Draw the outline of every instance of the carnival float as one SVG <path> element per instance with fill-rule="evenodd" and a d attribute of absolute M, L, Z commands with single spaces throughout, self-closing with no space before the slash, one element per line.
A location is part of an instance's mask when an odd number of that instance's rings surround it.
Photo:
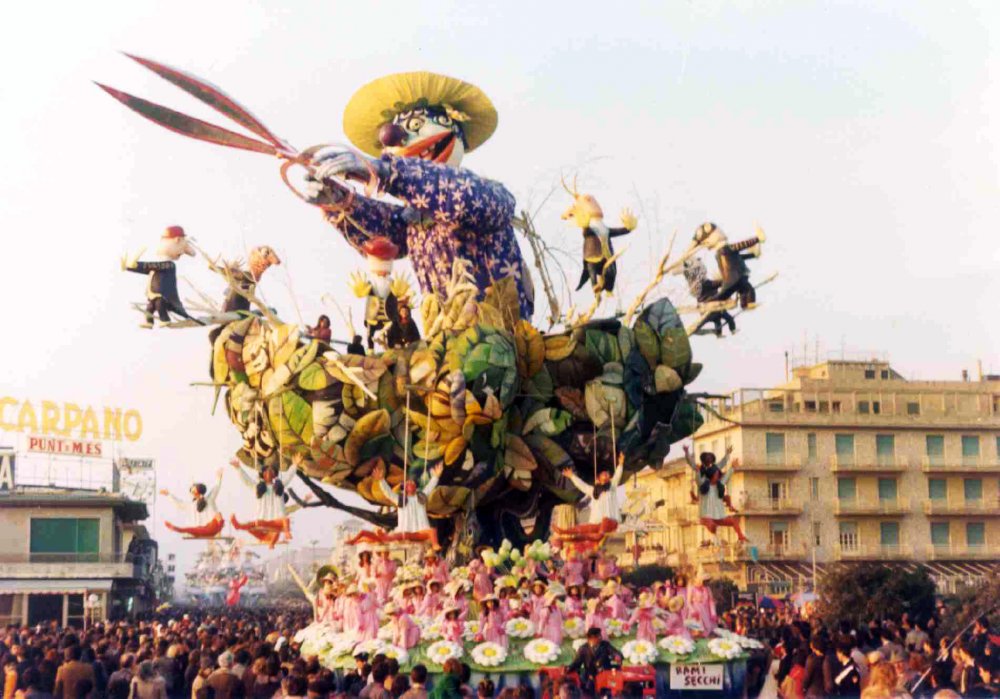
<path fill-rule="evenodd" d="M 702 423 L 698 395 L 687 390 L 704 369 L 694 358 L 690 336 L 736 332 L 735 316 L 757 306 L 747 262 L 760 255 L 764 232 L 734 243 L 712 222 L 698 226 L 688 245 L 674 255 L 672 239 L 647 286 L 622 311 L 599 316 L 616 287 L 620 257 L 611 240 L 632 235 L 640 223 L 628 208 L 609 226 L 597 197 L 561 180 L 570 204 L 562 217 L 581 232 L 580 288 L 590 287 L 590 307 L 561 309 L 546 262 L 545 243 L 505 186 L 465 169 L 463 159 L 493 136 L 499 116 L 488 96 L 472 84 L 429 72 L 394 73 L 365 85 L 348 101 L 342 127 L 353 148 L 326 144 L 297 150 L 216 86 L 157 61 L 129 57 L 225 116 L 251 135 L 218 126 L 107 86 L 99 87 L 143 117 L 190 138 L 276 157 L 282 182 L 326 221 L 366 264 L 347 281 L 351 294 L 365 300 L 363 329 L 349 328 L 350 341 L 334 340 L 327 316 L 309 328 L 285 320 L 255 293 L 267 269 L 282 262 L 270 246 L 254 247 L 245 262 L 206 254 L 176 225 L 163 233 L 155 261 L 123 256 L 122 269 L 148 276 L 143 327 L 205 327 L 211 343 L 209 380 L 220 405 L 243 440 L 233 463 L 256 511 L 252 519 L 229 518 L 233 527 L 272 548 L 293 536 L 290 514 L 295 507 L 325 507 L 350 513 L 371 525 L 350 540 L 359 555 L 353 570 L 324 569 L 301 587 L 316 609 L 317 622 L 297 639 L 331 667 L 352 667 L 357 652 L 393 654 L 404 667 L 422 661 L 433 671 L 454 656 L 481 672 L 515 673 L 571 663 L 589 628 L 598 628 L 630 665 L 733 662 L 754 642 L 716 630 L 710 592 L 700 583 L 671 591 L 659 584 L 633 597 L 599 547 L 638 508 L 618 500 L 622 479 L 664 459 L 673 444 L 691 436 Z M 177 294 L 176 265 L 196 252 L 226 282 L 225 300 L 217 305 L 206 294 L 186 307 Z M 191 538 L 217 539 L 226 521 L 213 504 L 215 490 L 199 483 L 190 490 L 191 526 L 170 526 Z M 704 522 L 718 514 L 726 470 L 714 463 L 691 464 L 701 484 Z M 653 292 L 670 275 L 684 276 L 693 300 L 680 307 Z M 536 321 L 536 280 L 520 249 L 522 239 L 531 249 L 548 323 Z M 587 521 L 553 521 L 559 505 L 570 512 L 587 508 Z M 392 266 L 407 257 L 416 275 L 415 287 Z M 370 507 L 349 506 L 337 491 L 357 493 Z M 713 255 L 720 274 L 709 277 L 703 255 Z M 305 500 L 291 489 L 294 483 L 310 494 Z"/>

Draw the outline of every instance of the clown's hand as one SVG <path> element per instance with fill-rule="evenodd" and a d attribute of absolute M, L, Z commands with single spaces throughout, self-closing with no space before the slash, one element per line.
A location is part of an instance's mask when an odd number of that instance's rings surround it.
<path fill-rule="evenodd" d="M 312 174 L 308 174 L 304 177 L 305 185 L 303 192 L 306 200 L 310 203 L 319 205 L 334 206 L 339 205 L 346 197 L 348 193 L 348 188 L 341 184 L 330 181 L 323 181 Z"/>
<path fill-rule="evenodd" d="M 367 182 L 373 178 L 382 179 L 383 171 L 386 167 L 380 160 L 367 157 L 355 151 L 341 148 L 331 147 L 318 151 L 312 159 L 312 164 L 315 168 L 314 177 L 319 180 L 352 179 L 363 182 Z"/>
<path fill-rule="evenodd" d="M 372 285 L 367 280 L 361 272 L 352 272 L 349 276 L 349 287 L 356 297 L 363 298 L 369 295 L 372 290 Z"/>
<path fill-rule="evenodd" d="M 629 208 L 625 208 L 621 211 L 620 220 L 623 227 L 630 231 L 634 230 L 637 226 L 638 220 L 634 213 Z"/>
<path fill-rule="evenodd" d="M 393 277 L 390 288 L 390 292 L 398 299 L 409 298 L 411 291 L 411 287 L 408 280 L 405 276 L 401 275 Z"/>
<path fill-rule="evenodd" d="M 124 254 L 120 260 L 121 270 L 124 271 L 135 269 L 138 265 L 139 259 L 145 251 L 145 247 L 134 255 Z"/>
<path fill-rule="evenodd" d="M 443 463 L 438 463 L 430 469 L 431 476 L 438 477 L 443 473 L 444 467 Z"/>

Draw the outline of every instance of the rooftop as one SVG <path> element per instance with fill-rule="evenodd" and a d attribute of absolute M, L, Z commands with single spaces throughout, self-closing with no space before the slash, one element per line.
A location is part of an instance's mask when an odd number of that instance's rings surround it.
<path fill-rule="evenodd" d="M 18 486 L 12 490 L 0 490 L 0 507 L 110 507 L 116 510 L 123 521 L 132 522 L 144 520 L 149 516 L 146 504 L 140 501 L 132 500 L 123 494 L 105 491 L 81 490 L 80 489 Z"/>

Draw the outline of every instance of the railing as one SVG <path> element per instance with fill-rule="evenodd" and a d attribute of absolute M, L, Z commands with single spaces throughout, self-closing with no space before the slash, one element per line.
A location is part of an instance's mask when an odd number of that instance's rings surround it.
<path fill-rule="evenodd" d="M 927 559 L 932 560 L 965 559 L 989 559 L 1000 558 L 1000 551 L 995 547 L 991 549 L 985 545 L 966 545 L 952 544 L 932 545 L 927 550 Z"/>
<path fill-rule="evenodd" d="M 800 454 L 787 455 L 783 453 L 780 455 L 768 455 L 762 460 L 754 460 L 747 463 L 741 462 L 737 470 L 749 472 L 784 472 L 800 470 L 803 464 L 803 458 Z"/>
<path fill-rule="evenodd" d="M 902 545 L 869 545 L 859 544 L 855 546 L 847 546 L 840 544 L 837 550 L 838 560 L 896 560 L 910 557 L 910 548 Z"/>
<path fill-rule="evenodd" d="M 992 472 L 1000 472 L 1000 460 L 991 460 L 981 455 L 973 457 L 961 457 L 957 458 L 940 456 L 925 456 L 921 457 L 921 467 L 924 472 L 954 472 L 958 473 L 971 471 Z"/>
<path fill-rule="evenodd" d="M 898 498 L 890 500 L 876 499 L 837 499 L 834 504 L 834 515 L 896 515 L 906 513 L 902 502 Z"/>
<path fill-rule="evenodd" d="M 886 472 L 891 471 L 896 472 L 905 471 L 908 466 L 908 461 L 905 457 L 893 455 L 863 454 L 856 453 L 849 455 L 840 454 L 830 456 L 831 469 L 835 472 Z"/>
<path fill-rule="evenodd" d="M 808 554 L 805 545 L 801 544 L 795 544 L 790 543 L 769 543 L 765 545 L 756 547 L 756 555 L 758 560 L 799 560 L 805 558 Z M 740 555 L 741 559 L 748 560 L 752 557 L 749 545 Z"/>
<path fill-rule="evenodd" d="M 957 516 L 968 515 L 978 516 L 991 515 L 1000 516 L 1000 498 L 960 499 L 943 499 L 928 499 L 923 502 L 923 509 L 925 514 L 931 516 L 953 515 Z"/>
<path fill-rule="evenodd" d="M 789 515 L 799 515 L 803 510 L 802 505 L 793 501 L 787 496 L 774 498 L 767 493 L 748 493 L 745 502 L 737 500 L 737 514 L 746 516 Z"/>
<path fill-rule="evenodd" d="M 0 563 L 43 563 L 47 564 L 58 563 L 72 564 L 77 563 L 105 563 L 109 564 L 130 563 L 134 562 L 134 557 L 127 553 L 106 553 L 66 552 L 32 552 L 28 553 L 0 554 Z"/>

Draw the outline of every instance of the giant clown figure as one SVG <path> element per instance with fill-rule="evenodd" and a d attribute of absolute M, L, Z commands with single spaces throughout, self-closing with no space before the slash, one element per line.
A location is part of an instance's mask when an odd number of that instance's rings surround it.
<path fill-rule="evenodd" d="M 480 291 L 506 276 L 514 279 L 518 293 L 521 316 L 530 319 L 533 309 L 534 293 L 531 280 L 513 231 L 514 197 L 503 185 L 459 168 L 464 154 L 483 144 L 495 131 L 498 116 L 491 102 L 479 88 L 456 79 L 427 72 L 393 74 L 374 81 L 358 90 L 347 105 L 344 116 L 344 132 L 361 153 L 341 148 L 326 148 L 314 155 L 315 172 L 307 177 L 309 195 L 313 201 L 336 209 L 324 215 L 359 252 L 370 238 L 381 235 L 389 238 L 412 263 L 423 292 L 444 292 L 455 258 L 468 260 Z M 378 191 L 402 201 L 401 205 L 357 194 L 343 183 L 350 179 L 370 182 Z"/>

